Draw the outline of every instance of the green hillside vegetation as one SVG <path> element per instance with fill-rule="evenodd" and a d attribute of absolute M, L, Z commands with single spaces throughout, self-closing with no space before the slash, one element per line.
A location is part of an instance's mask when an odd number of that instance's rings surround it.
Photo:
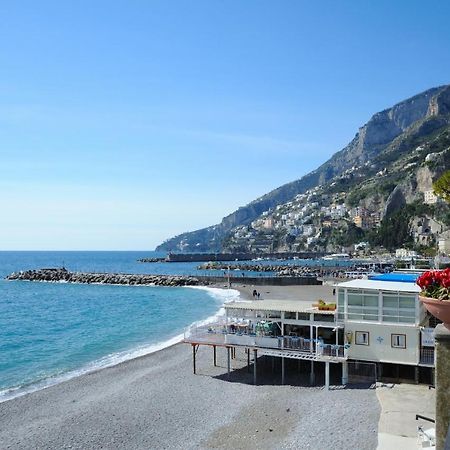
<path fill-rule="evenodd" d="M 438 180 L 436 180 L 433 184 L 434 191 L 436 195 L 442 198 L 448 203 L 450 202 L 450 170 L 445 172 L 444 173 Z"/>

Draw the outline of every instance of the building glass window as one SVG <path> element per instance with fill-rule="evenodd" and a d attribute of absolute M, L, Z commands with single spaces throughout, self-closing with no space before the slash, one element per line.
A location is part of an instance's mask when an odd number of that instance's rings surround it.
<path fill-rule="evenodd" d="M 415 323 L 416 319 L 415 317 L 416 313 L 415 306 L 416 308 L 416 296 L 413 294 L 383 292 L 382 297 L 383 301 L 382 318 L 382 322 L 403 323 Z"/>
<path fill-rule="evenodd" d="M 347 319 L 350 320 L 378 321 L 378 293 L 375 291 L 348 290 L 348 312 Z"/>
<path fill-rule="evenodd" d="M 406 349 L 406 335 L 402 334 L 391 334 L 391 347 L 396 348 Z"/>
<path fill-rule="evenodd" d="M 356 331 L 355 334 L 355 344 L 358 345 L 369 345 L 369 332 L 361 331 Z"/>
<path fill-rule="evenodd" d="M 338 319 L 344 320 L 345 318 L 345 313 L 344 315 L 345 307 L 345 290 L 343 289 L 338 289 L 337 302 L 338 315 Z"/>

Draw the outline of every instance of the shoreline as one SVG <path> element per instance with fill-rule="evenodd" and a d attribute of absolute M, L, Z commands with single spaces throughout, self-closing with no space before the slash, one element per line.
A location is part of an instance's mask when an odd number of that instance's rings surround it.
<path fill-rule="evenodd" d="M 147 356 L 182 343 L 184 336 L 184 329 L 183 332 L 159 342 L 144 345 L 128 350 L 111 354 L 90 362 L 78 368 L 21 386 L 16 386 L 0 390 L 0 404 L 11 401 L 24 396 L 50 388 L 82 376 L 113 367 L 135 359 Z M 205 325 L 213 322 L 224 313 L 223 305 L 229 301 L 235 300 L 248 301 L 255 300 L 251 297 L 253 289 L 259 290 L 263 289 L 261 299 L 268 295 L 272 299 L 297 300 L 304 300 L 312 294 L 325 293 L 331 294 L 331 288 L 324 286 L 307 285 L 293 286 L 260 286 L 235 283 L 230 289 L 226 284 L 217 283 L 207 286 L 160 286 L 134 285 L 129 287 L 173 287 L 206 290 L 213 299 L 217 300 L 213 290 L 219 290 L 223 292 L 228 292 L 232 295 L 222 295 L 223 299 L 215 314 L 191 323 L 185 329 L 195 324 Z M 70 283 L 74 284 L 86 284 L 84 283 Z M 49 281 L 41 281 L 46 283 Z"/>
<path fill-rule="evenodd" d="M 133 287 L 169 287 L 199 289 L 207 292 L 213 300 L 217 301 L 218 299 L 222 302 L 216 312 L 205 319 L 201 319 L 193 322 L 183 329 L 183 332 L 159 342 L 146 344 L 127 350 L 103 356 L 103 357 L 90 362 L 78 368 L 69 370 L 63 373 L 55 375 L 23 385 L 10 387 L 0 390 L 0 404 L 14 400 L 23 396 L 44 390 L 79 377 L 112 367 L 136 359 L 147 356 L 178 344 L 182 343 L 184 336 L 184 330 L 196 323 L 204 325 L 211 323 L 218 318 L 223 310 L 223 305 L 233 299 L 239 299 L 239 291 L 236 289 L 227 289 L 217 286 L 166 286 L 138 285 Z M 224 291 L 230 291 L 232 298 L 228 299 L 229 295 L 215 295 L 215 290 L 219 290 Z M 73 284 L 86 284 L 84 283 L 70 283 Z M 105 284 L 98 283 L 100 286 Z M 60 283 L 58 282 L 49 282 L 52 283 Z"/>
<path fill-rule="evenodd" d="M 197 375 L 192 374 L 192 358 L 190 345 L 174 343 L 167 347 L 123 361 L 111 366 L 97 369 L 51 386 L 0 403 L 0 442 L 6 447 L 22 449 L 49 448 L 111 448 L 220 449 L 235 448 L 239 449 L 342 448 L 376 449 L 380 408 L 374 390 L 336 389 L 326 392 L 318 379 L 318 386 L 309 386 L 307 369 L 302 373 L 295 362 L 287 363 L 285 386 L 280 385 L 278 362 L 272 374 L 265 357 L 258 359 L 260 385 L 255 386 L 246 368 L 247 359 L 242 349 L 238 349 L 230 380 L 227 376 L 225 349 L 217 348 L 217 368 L 212 363 L 212 350 L 202 346 L 197 355 Z M 275 298 L 311 298 L 315 295 L 323 296 L 332 291 L 332 287 L 312 286 L 283 287 L 269 286 L 260 293 Z M 254 286 L 244 284 L 232 287 L 240 292 L 239 300 L 250 299 Z M 353 421 L 355 412 L 360 417 L 356 433 Z M 336 372 L 334 381 L 338 386 L 340 377 Z M 211 287 L 228 290 L 225 286 L 216 285 Z"/>

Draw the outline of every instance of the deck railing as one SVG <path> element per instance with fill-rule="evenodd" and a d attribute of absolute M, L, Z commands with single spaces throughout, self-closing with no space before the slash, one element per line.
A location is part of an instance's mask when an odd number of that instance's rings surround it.
<path fill-rule="evenodd" d="M 321 342 L 317 340 L 302 337 L 292 336 L 285 336 L 278 338 L 280 339 L 279 348 L 294 350 L 296 350 L 313 353 L 316 351 L 317 345 Z"/>
<path fill-rule="evenodd" d="M 185 340 L 212 344 L 233 345 L 238 345 L 252 347 L 269 348 L 285 350 L 296 351 L 304 353 L 315 354 L 319 356 L 345 358 L 348 346 L 341 345 L 325 344 L 321 339 L 311 339 L 294 336 L 280 336 L 264 335 L 260 333 L 245 332 L 243 327 L 241 330 L 237 327 L 232 330 L 223 323 L 218 324 L 214 324 L 198 326 L 193 325 L 185 331 L 184 336 Z"/>
<path fill-rule="evenodd" d="M 346 351 L 348 347 L 344 345 L 322 344 L 320 344 L 318 348 L 318 355 L 324 356 L 335 357 L 341 357 L 341 358 L 345 357 L 347 352 Z"/>

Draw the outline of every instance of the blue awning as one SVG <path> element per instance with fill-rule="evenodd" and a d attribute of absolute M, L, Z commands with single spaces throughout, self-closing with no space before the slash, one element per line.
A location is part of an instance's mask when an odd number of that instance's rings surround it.
<path fill-rule="evenodd" d="M 402 282 L 409 283 L 415 283 L 420 274 L 418 273 L 390 273 L 386 274 L 381 274 L 379 275 L 369 276 L 369 280 L 382 281 Z"/>

